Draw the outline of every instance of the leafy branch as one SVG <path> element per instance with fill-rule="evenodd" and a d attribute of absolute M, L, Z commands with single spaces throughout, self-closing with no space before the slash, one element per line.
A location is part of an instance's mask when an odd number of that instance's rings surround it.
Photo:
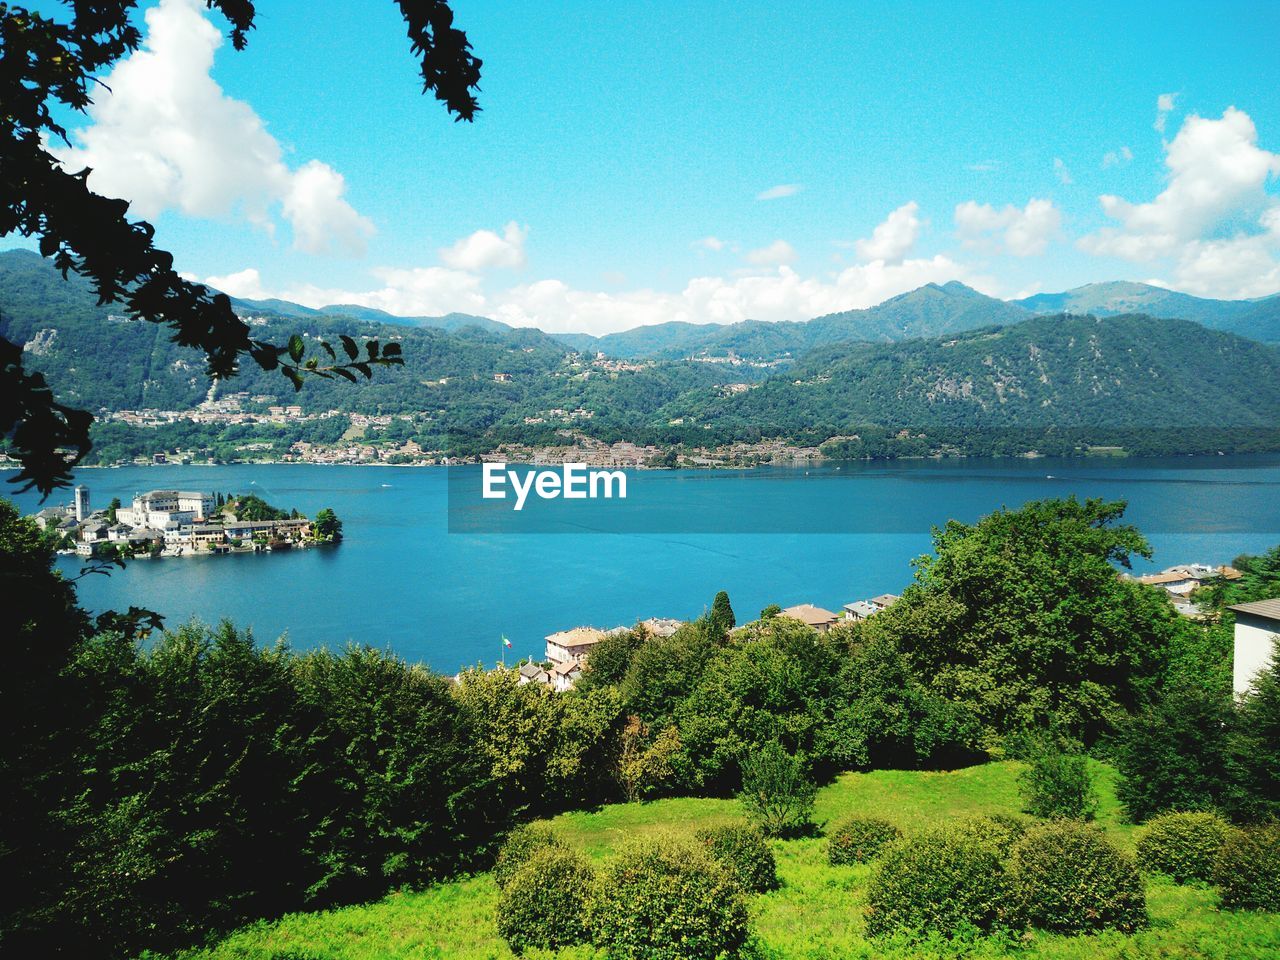
<path fill-rule="evenodd" d="M 299 389 L 306 375 L 355 380 L 357 373 L 370 378 L 373 366 L 399 364 L 399 352 L 366 344 L 364 357 L 347 350 L 348 362 L 324 364 L 316 357 L 305 359 L 292 338 L 285 347 L 250 339 L 249 326 L 235 312 L 229 297 L 183 278 L 175 268 L 172 255 L 154 245 L 155 227 L 144 221 L 129 219 L 127 201 L 100 196 L 87 187 L 91 170 L 68 171 L 50 151 L 50 141 L 70 142 L 65 128 L 54 118 L 58 108 L 85 113 L 100 75 L 140 46 L 142 36 L 132 22 L 137 0 L 101 0 L 72 3 L 66 22 L 0 1 L 0 202 L 0 234 L 38 238 L 39 250 L 66 276 L 73 271 L 91 281 L 101 305 L 120 303 L 129 318 L 170 326 L 173 342 L 204 352 L 210 378 L 234 377 L 245 356 L 266 369 L 278 369 Z M 90 449 L 91 414 L 59 405 L 41 376 L 22 371 L 20 350 L 6 341 L 0 348 L 0 432 L 12 442 L 23 469 L 16 480 L 47 495 L 70 482 L 71 470 Z M 479 108 L 475 98 L 482 62 L 472 54 L 465 33 L 453 27 L 453 13 L 447 0 L 397 0 L 415 56 L 420 60 L 424 91 L 431 91 L 458 120 L 472 121 Z M 257 13 L 251 0 L 205 0 L 228 20 L 233 48 L 244 50 Z"/>

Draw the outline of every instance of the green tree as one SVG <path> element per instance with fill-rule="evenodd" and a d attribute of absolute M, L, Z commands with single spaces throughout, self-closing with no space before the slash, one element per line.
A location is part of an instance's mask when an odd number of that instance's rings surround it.
<path fill-rule="evenodd" d="M 907 658 L 912 671 L 939 694 L 966 706 L 981 722 L 989 746 L 1009 733 L 1053 727 L 1088 744 L 1112 729 L 1113 718 L 1136 707 L 1158 681 L 1173 640 L 1185 627 L 1159 591 L 1117 577 L 1116 565 L 1127 566 L 1132 555 L 1150 556 L 1150 546 L 1135 528 L 1121 523 L 1124 503 L 1077 499 L 1030 502 L 1018 510 L 1000 510 L 971 526 L 953 521 L 934 533 L 934 555 L 918 560 L 916 581 L 897 604 L 865 624 L 866 635 L 889 637 Z"/>
<path fill-rule="evenodd" d="M 736 625 L 736 619 L 727 592 L 722 590 L 715 595 L 710 614 L 711 628 L 714 636 L 722 637 L 728 634 Z"/>
<path fill-rule="evenodd" d="M 337 543 L 343 539 L 343 524 L 331 508 L 322 508 L 317 514 L 312 526 L 313 537 L 320 542 Z"/>
<path fill-rule="evenodd" d="M 1165 811 L 1211 810 L 1221 806 L 1228 781 L 1226 743 L 1233 716 L 1230 688 L 1189 683 L 1172 686 L 1121 724 L 1112 754 L 1120 776 L 1115 791 L 1131 822 L 1141 822 Z"/>
<path fill-rule="evenodd" d="M 582 678 L 574 688 L 588 689 L 600 685 L 617 685 L 623 680 L 636 652 L 647 639 L 647 633 L 642 626 L 638 625 L 631 629 L 606 634 L 592 649 Z"/>
<path fill-rule="evenodd" d="M 678 729 L 673 726 L 664 727 L 655 734 L 637 717 L 629 717 L 621 733 L 617 765 L 617 779 L 625 797 L 630 802 L 645 799 L 662 791 L 673 780 L 675 773 L 674 762 L 680 753 L 681 745 Z"/>
<path fill-rule="evenodd" d="M 801 836 L 813 830 L 812 813 L 817 789 L 805 774 L 802 761 L 786 752 L 780 744 L 773 742 L 761 747 L 744 760 L 742 767 L 743 788 L 740 798 L 749 819 L 769 837 L 792 837 Z"/>
<path fill-rule="evenodd" d="M 7 668 L 0 672 L 0 713 L 6 733 L 0 744 L 0 873 L 10 891 L 4 912 L 0 912 L 0 943 L 17 952 L 40 952 L 52 944 L 36 932 L 47 927 L 51 904 L 57 903 L 70 881 L 71 851 L 77 839 L 76 827 L 57 815 L 79 789 L 77 751 L 88 719 L 79 712 L 86 698 L 69 670 L 91 629 L 88 619 L 78 607 L 74 586 L 53 569 L 54 548 L 32 520 L 21 517 L 13 504 L 0 498 L 0 592 L 4 597 L 4 646 Z"/>

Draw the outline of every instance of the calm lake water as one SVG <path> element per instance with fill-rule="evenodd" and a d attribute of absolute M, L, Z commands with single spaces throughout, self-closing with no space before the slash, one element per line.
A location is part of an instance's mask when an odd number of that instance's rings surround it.
<path fill-rule="evenodd" d="M 296 465 L 165 466 L 83 470 L 76 478 L 90 487 L 93 507 L 159 487 L 259 493 L 272 504 L 310 514 L 331 506 L 345 523 L 346 542 L 335 548 L 265 554 L 135 561 L 125 570 L 80 581 L 80 600 L 92 610 L 139 605 L 160 611 L 174 625 L 194 616 L 211 622 L 223 617 L 251 627 L 262 642 L 285 634 L 296 648 L 359 642 L 387 648 L 441 671 L 500 659 L 502 634 L 513 642 L 507 659 L 541 653 L 545 634 L 581 623 L 607 627 L 653 616 L 688 618 L 701 614 L 717 590 L 727 589 L 741 621 L 768 605 L 811 602 L 837 611 L 843 603 L 901 589 L 911 579 L 910 559 L 929 550 L 928 525 L 954 518 L 971 522 L 991 510 L 1045 497 L 1072 494 L 1129 500 L 1129 516 L 1151 539 L 1156 557 L 1134 567 L 1143 570 L 1192 561 L 1218 563 L 1280 543 L 1280 455 L 1131 461 L 924 461 L 748 471 L 655 471 L 636 477 L 627 502 L 583 507 L 627 517 L 626 532 L 492 533 L 449 532 L 449 481 L 479 490 L 479 468 L 385 468 Z M 562 532 L 601 528 L 572 522 L 577 504 L 559 503 Z M 40 508 L 37 495 L 15 497 L 24 513 Z M 814 517 L 831 517 L 831 533 L 811 533 Z M 65 556 L 58 564 L 74 576 L 81 561 Z M 781 532 L 708 532 L 725 529 Z"/>

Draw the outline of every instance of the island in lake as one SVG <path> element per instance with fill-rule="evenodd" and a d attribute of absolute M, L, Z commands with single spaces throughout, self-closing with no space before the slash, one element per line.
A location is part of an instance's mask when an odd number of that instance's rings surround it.
<path fill-rule="evenodd" d="M 128 508 L 115 498 L 104 510 L 91 510 L 89 487 L 78 485 L 71 503 L 43 509 L 33 517 L 39 527 L 57 540 L 60 551 L 87 557 L 137 557 L 184 556 L 277 550 L 338 543 L 342 538 L 342 524 L 331 508 L 320 509 L 313 520 L 295 510 L 285 511 L 272 506 L 257 496 L 165 489 L 136 494 Z"/>

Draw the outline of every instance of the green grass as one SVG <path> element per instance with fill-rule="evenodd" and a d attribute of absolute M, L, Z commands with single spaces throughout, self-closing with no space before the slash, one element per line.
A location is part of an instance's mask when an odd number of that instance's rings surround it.
<path fill-rule="evenodd" d="M 846 958 L 1011 957 L 1052 960 L 1203 958 L 1207 960 L 1260 960 L 1280 955 L 1280 914 L 1219 912 L 1216 892 L 1207 887 L 1181 887 L 1157 880 L 1147 884 L 1152 926 L 1133 936 L 1114 934 L 1071 938 L 1034 932 L 1016 941 L 992 938 L 961 944 L 868 941 L 862 917 L 869 866 L 832 867 L 827 864 L 824 840 L 816 838 L 774 843 L 782 888 L 752 899 L 752 918 L 760 955 L 771 960 L 842 960 Z M 320 913 L 299 914 L 245 928 L 211 949 L 183 955 L 185 960 L 398 960 L 509 958 L 513 956 L 493 931 L 497 892 L 488 874 L 413 893 L 396 894 L 378 903 Z M 1018 813 L 1017 764 L 1005 761 L 943 774 L 890 771 L 844 775 L 818 793 L 816 819 L 829 823 L 852 813 L 883 817 L 910 833 L 948 819 L 998 812 Z M 565 839 L 596 860 L 604 860 L 624 836 L 662 832 L 685 834 L 742 817 L 737 801 L 679 798 L 644 804 L 623 804 L 556 817 L 552 826 Z M 1121 822 L 1114 790 L 1114 772 L 1103 764 L 1093 764 L 1100 795 L 1098 821 L 1122 847 L 1132 848 L 1134 828 Z M 525 956 L 580 960 L 599 956 L 585 947 L 553 954 L 531 952 Z"/>

